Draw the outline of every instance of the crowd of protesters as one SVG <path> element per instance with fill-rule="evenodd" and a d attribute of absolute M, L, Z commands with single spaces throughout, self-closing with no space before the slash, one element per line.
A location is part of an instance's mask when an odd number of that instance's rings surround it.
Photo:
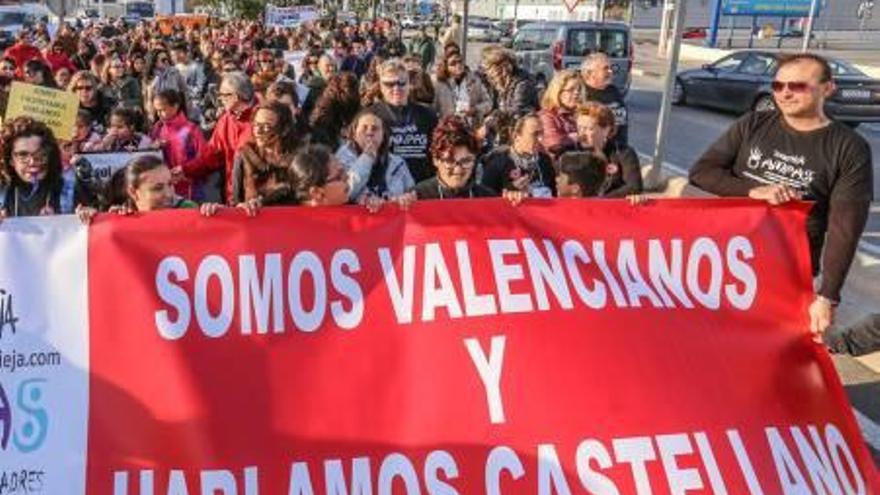
<path fill-rule="evenodd" d="M 587 54 L 580 70 L 559 70 L 542 92 L 508 49 L 488 45 L 475 65 L 469 68 L 458 44 L 461 23 L 457 18 L 438 41 L 421 30 L 407 46 L 399 30 L 387 20 L 346 24 L 321 21 L 283 29 L 246 21 L 213 22 L 205 26 L 176 27 L 167 35 L 154 25 L 124 26 L 120 21 L 73 28 L 63 24 L 51 38 L 44 26 L 22 31 L 0 61 L 0 115 L 7 104 L 10 83 L 15 80 L 75 92 L 80 104 L 73 137 L 54 136 L 46 125 L 23 116 L 4 123 L 0 142 L 0 215 L 9 217 L 79 212 L 86 220 L 97 211 L 138 212 L 169 208 L 199 208 L 208 216 L 224 205 L 242 207 L 252 214 L 264 206 L 361 204 L 374 211 L 387 201 L 405 206 L 419 200 L 502 196 L 516 204 L 524 198 L 595 197 L 641 199 L 642 177 L 638 155 L 627 143 L 628 114 L 621 90 L 612 84 L 612 67 L 604 53 Z M 825 61 L 810 55 L 785 60 L 781 88 L 773 87 L 780 112 L 752 113 L 739 120 L 695 165 L 690 179 L 702 188 L 720 195 L 752 196 L 775 204 L 804 197 L 818 201 L 809 225 L 815 267 L 825 275 L 810 315 L 817 331 L 828 327 L 871 200 L 871 156 L 866 142 L 845 126 L 828 121 L 820 108 L 833 87 Z M 162 159 L 147 155 L 132 162 L 97 192 L 78 179 L 77 156 L 86 152 L 160 150 Z M 796 177 L 781 178 L 753 163 L 755 148 L 793 158 L 802 169 Z M 289 52 L 304 54 L 296 67 L 284 57 Z M 819 261 L 825 234 L 835 232 Z"/>

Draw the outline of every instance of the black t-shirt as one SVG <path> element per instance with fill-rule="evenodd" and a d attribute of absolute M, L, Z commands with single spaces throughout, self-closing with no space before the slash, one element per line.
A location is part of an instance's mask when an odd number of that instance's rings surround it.
<path fill-rule="evenodd" d="M 473 181 L 468 186 L 458 189 L 452 189 L 442 184 L 436 176 L 420 182 L 415 186 L 414 191 L 419 200 L 432 199 L 467 199 L 499 196 L 495 192 Z"/>
<path fill-rule="evenodd" d="M 613 139 L 615 143 L 622 147 L 628 145 L 628 110 L 622 94 L 616 86 L 610 85 L 601 91 L 584 84 L 584 99 L 589 102 L 595 102 L 600 103 L 606 106 L 614 113 L 617 132 Z"/>
<path fill-rule="evenodd" d="M 865 224 L 873 195 L 872 160 L 870 146 L 861 136 L 844 124 L 835 122 L 814 131 L 800 132 L 790 128 L 779 112 L 752 112 L 742 117 L 706 151 L 690 171 L 690 179 L 697 186 L 712 193 L 724 196 L 747 196 L 752 188 L 763 185 L 780 184 L 802 191 L 806 199 L 815 201 L 807 223 L 814 273 L 818 271 L 821 262 L 822 284 L 818 294 L 837 300 Z M 824 259 L 820 256 L 827 235 L 827 243 Z"/>
<path fill-rule="evenodd" d="M 548 155 L 542 153 L 537 156 L 533 163 L 524 167 L 522 163 L 518 164 L 511 154 L 512 150 L 505 146 L 490 152 L 483 160 L 483 173 L 480 184 L 500 193 L 504 190 L 515 190 L 513 182 L 526 174 L 531 177 L 527 191 L 531 196 L 553 198 L 556 194 L 555 171 Z"/>
<path fill-rule="evenodd" d="M 600 196 L 610 198 L 622 198 L 632 194 L 638 194 L 642 192 L 643 188 L 641 172 L 641 164 L 637 153 L 629 146 L 622 146 L 610 141 L 604 151 L 609 163 L 606 169 L 606 179 L 600 190 Z"/>
<path fill-rule="evenodd" d="M 417 183 L 433 176 L 435 172 L 431 164 L 430 155 L 431 136 L 437 123 L 437 116 L 431 109 L 419 104 L 412 103 L 402 107 L 393 107 L 384 102 L 379 102 L 371 107 L 387 125 L 390 131 L 390 140 L 391 152 L 401 157 L 405 160 L 413 178 Z"/>

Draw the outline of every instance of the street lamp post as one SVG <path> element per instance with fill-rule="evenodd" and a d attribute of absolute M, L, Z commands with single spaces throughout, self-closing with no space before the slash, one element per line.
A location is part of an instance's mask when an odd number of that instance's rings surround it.
<path fill-rule="evenodd" d="M 674 7 L 676 16 L 673 28 L 671 51 L 668 61 L 664 89 L 659 116 L 655 144 L 655 151 L 651 168 L 647 180 L 649 187 L 658 185 L 663 162 L 665 158 L 666 138 L 671 111 L 672 95 L 676 78 L 686 11 L 686 0 L 676 0 Z"/>
<path fill-rule="evenodd" d="M 815 19 L 816 10 L 818 2 L 818 0 L 811 0 L 810 10 L 807 24 L 806 29 L 804 33 L 804 38 L 802 47 L 802 51 L 805 52 L 809 49 L 810 39 L 812 35 Z"/>

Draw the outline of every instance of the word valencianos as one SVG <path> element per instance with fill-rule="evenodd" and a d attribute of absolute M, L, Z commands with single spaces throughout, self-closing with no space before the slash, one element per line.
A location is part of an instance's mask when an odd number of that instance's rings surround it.
<path fill-rule="evenodd" d="M 155 287 L 160 303 L 153 316 L 159 335 L 171 341 L 183 337 L 194 324 L 205 337 L 220 338 L 237 326 L 241 335 L 279 333 L 292 329 L 309 333 L 331 325 L 344 330 L 354 330 L 364 319 L 366 304 L 364 287 L 384 286 L 385 290 L 366 293 L 371 311 L 383 311 L 376 304 L 390 305 L 397 324 L 552 310 L 593 310 L 639 308 L 717 310 L 723 306 L 745 311 L 751 308 L 760 285 L 753 265 L 755 250 L 748 237 L 738 236 L 720 240 L 702 236 L 692 240 L 675 239 L 638 241 L 626 238 L 614 243 L 602 240 L 490 239 L 480 242 L 429 243 L 359 252 L 343 247 L 328 254 L 304 249 L 295 252 L 241 253 L 231 258 L 211 253 L 194 262 L 172 254 L 161 259 L 155 269 Z"/>

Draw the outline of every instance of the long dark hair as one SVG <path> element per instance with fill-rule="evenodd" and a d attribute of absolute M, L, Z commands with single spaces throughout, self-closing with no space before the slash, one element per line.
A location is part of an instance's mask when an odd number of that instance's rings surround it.
<path fill-rule="evenodd" d="M 55 89 L 59 88 L 54 80 L 54 76 L 49 65 L 39 59 L 31 59 L 25 63 L 24 68 L 25 72 L 34 72 L 42 74 L 42 81 L 39 86 Z"/>
<path fill-rule="evenodd" d="M 332 157 L 331 149 L 323 145 L 313 144 L 300 149 L 293 158 L 288 168 L 289 197 L 297 204 L 305 204 L 309 199 L 309 192 L 312 187 L 320 187 L 326 184 L 329 176 L 329 167 Z"/>
<path fill-rule="evenodd" d="M 170 53 L 167 49 L 154 49 L 147 55 L 145 70 L 143 76 L 144 81 L 148 83 L 152 81 L 156 74 L 156 67 L 158 59 L 163 53 L 168 61 L 167 65 L 171 66 Z"/>
<path fill-rule="evenodd" d="M 266 101 L 255 107 L 253 114 L 252 122 L 256 117 L 257 113 L 261 110 L 269 111 L 275 114 L 278 120 L 275 130 L 278 137 L 281 154 L 288 154 L 294 152 L 300 143 L 300 136 L 297 134 L 292 114 L 289 107 L 277 101 Z M 251 138 L 252 144 L 255 140 Z"/>
<path fill-rule="evenodd" d="M 313 142 L 327 145 L 333 147 L 337 147 L 341 130 L 346 127 L 357 113 L 360 107 L 360 98 L 358 92 L 358 82 L 356 76 L 349 72 L 341 72 L 331 77 L 326 88 L 318 99 L 309 121 L 313 131 L 312 138 Z"/>
<path fill-rule="evenodd" d="M 47 172 L 43 182 L 47 187 L 51 197 L 56 197 L 60 195 L 63 183 L 62 175 L 61 154 L 56 138 L 50 128 L 43 123 L 22 115 L 6 123 L 0 131 L 0 176 L 0 186 L 8 186 L 19 187 L 26 186 L 25 182 L 19 177 L 14 168 L 12 155 L 15 143 L 18 139 L 32 137 L 39 137 L 41 141 L 41 148 L 47 157 L 46 168 Z"/>

